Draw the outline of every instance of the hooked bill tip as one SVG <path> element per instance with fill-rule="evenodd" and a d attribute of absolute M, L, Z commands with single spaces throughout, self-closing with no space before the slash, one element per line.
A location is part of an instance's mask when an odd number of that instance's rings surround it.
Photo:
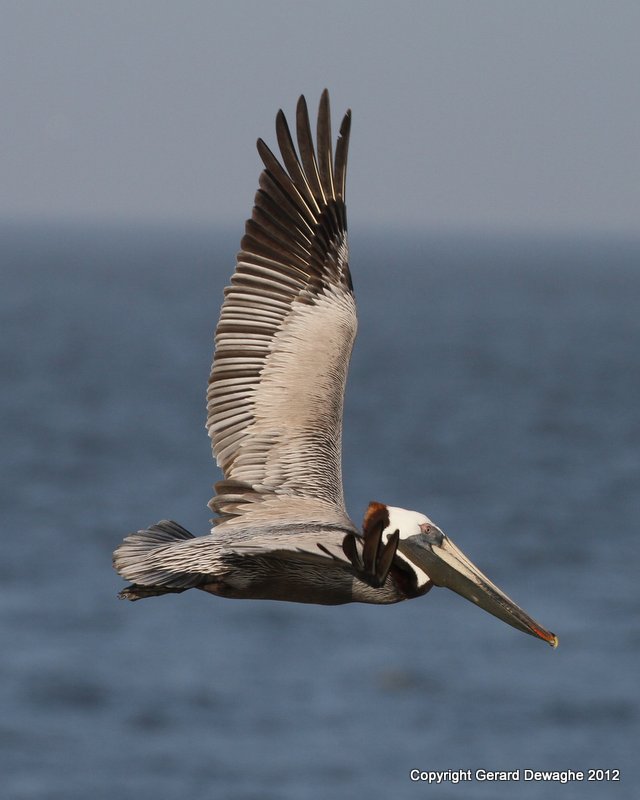
<path fill-rule="evenodd" d="M 553 633 L 543 630 L 534 627 L 534 633 L 544 640 L 554 649 L 558 648 L 559 642 L 559 638 Z"/>

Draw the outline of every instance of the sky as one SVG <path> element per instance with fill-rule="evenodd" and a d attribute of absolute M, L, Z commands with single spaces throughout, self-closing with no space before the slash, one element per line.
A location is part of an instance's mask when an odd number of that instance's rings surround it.
<path fill-rule="evenodd" d="M 237 225 L 249 215 L 261 165 L 254 144 L 258 136 L 275 145 L 274 116 L 279 107 L 291 116 L 301 92 L 314 110 L 323 87 L 330 88 L 334 127 L 347 107 L 354 111 L 347 191 L 350 225 L 412 230 L 573 231 L 634 234 L 640 233 L 640 2 L 573 0 L 380 1 L 376 0 L 231 0 L 166 2 L 143 0 L 3 0 L 0 44 L 0 220 L 50 219 Z"/>

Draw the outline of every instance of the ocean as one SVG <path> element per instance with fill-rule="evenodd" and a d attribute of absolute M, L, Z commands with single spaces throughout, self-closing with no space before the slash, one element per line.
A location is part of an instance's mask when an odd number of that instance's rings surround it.
<path fill-rule="evenodd" d="M 346 396 L 343 469 L 348 510 L 358 522 L 370 499 L 427 513 L 488 576 L 561 640 L 557 651 L 513 629 L 443 588 L 400 605 L 324 607 L 218 599 L 195 591 L 128 604 L 115 598 L 123 583 L 111 568 L 111 553 L 125 534 L 166 517 L 197 533 L 207 533 L 212 483 L 219 479 L 204 428 L 204 399 L 215 323 L 241 232 L 158 226 L 7 224 L 0 225 L 1 290 L 2 557 L 0 561 L 0 795 L 9 800 L 169 800 L 191 796 L 237 800 L 321 800 L 335 798 L 632 798 L 640 785 L 638 522 L 640 515 L 640 240 L 611 237 L 352 232 L 350 259 L 361 321 Z M 554 777 L 554 773 L 583 772 L 583 779 Z"/>

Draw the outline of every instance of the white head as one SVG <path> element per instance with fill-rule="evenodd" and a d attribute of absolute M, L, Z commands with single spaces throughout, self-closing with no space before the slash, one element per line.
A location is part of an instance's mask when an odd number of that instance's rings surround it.
<path fill-rule="evenodd" d="M 435 542 L 440 534 L 441 539 L 443 535 L 439 528 L 425 515 L 417 512 L 397 507 L 386 506 L 389 521 L 382 532 L 382 541 L 386 543 L 390 535 L 398 530 L 400 542 L 408 542 L 416 536 L 418 540 L 431 536 Z M 416 576 L 417 589 L 424 590 L 430 588 L 432 582 L 428 574 L 413 560 L 407 557 L 407 554 L 403 553 L 403 546 L 399 545 L 397 555 Z"/>

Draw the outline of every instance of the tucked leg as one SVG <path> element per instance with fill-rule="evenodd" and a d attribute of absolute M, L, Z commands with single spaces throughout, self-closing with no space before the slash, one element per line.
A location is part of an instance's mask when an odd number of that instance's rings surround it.
<path fill-rule="evenodd" d="M 352 565 L 357 577 L 374 588 L 378 588 L 384 585 L 397 550 L 399 539 L 399 530 L 389 536 L 386 543 L 382 544 L 383 524 L 371 526 L 365 529 L 363 537 L 362 556 L 358 549 L 356 537 L 354 534 L 347 534 L 343 541 L 343 552 Z"/>

